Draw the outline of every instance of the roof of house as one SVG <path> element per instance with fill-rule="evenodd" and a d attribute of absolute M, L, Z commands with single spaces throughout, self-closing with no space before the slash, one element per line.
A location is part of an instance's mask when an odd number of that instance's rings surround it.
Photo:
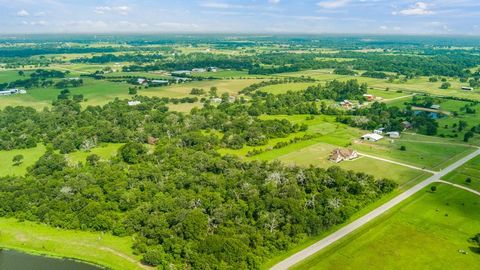
<path fill-rule="evenodd" d="M 351 149 L 342 149 L 338 148 L 334 150 L 331 156 L 332 159 L 336 160 L 340 157 L 344 158 L 348 158 L 355 154 L 355 151 Z"/>
<path fill-rule="evenodd" d="M 383 138 L 384 137 L 378 134 L 372 133 L 368 134 L 366 134 L 361 137 L 364 138 L 370 138 L 375 140 L 379 140 Z"/>

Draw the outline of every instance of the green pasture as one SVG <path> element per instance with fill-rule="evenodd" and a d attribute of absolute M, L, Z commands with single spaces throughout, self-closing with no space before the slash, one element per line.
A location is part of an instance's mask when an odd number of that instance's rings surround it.
<path fill-rule="evenodd" d="M 435 184 L 438 188 L 435 193 L 430 192 L 428 187 L 393 209 L 329 247 L 297 265 L 293 269 L 388 269 L 476 269 L 480 263 L 480 254 L 474 252 L 473 244 L 467 240 L 479 233 L 480 223 L 480 197 L 476 195 L 457 188 L 441 184 Z M 464 250 L 467 254 L 458 252 Z"/>
<path fill-rule="evenodd" d="M 88 156 L 93 154 L 97 155 L 103 160 L 108 160 L 116 155 L 119 148 L 125 144 L 119 143 L 104 143 L 95 148 L 94 148 L 89 151 L 78 151 L 65 155 L 70 164 L 74 165 L 80 163 L 85 163 L 86 159 Z"/>
<path fill-rule="evenodd" d="M 480 155 L 474 159 L 470 160 L 469 162 L 458 168 L 444 177 L 443 179 L 450 182 L 468 187 L 478 191 L 480 191 Z M 471 183 L 466 182 L 467 178 L 471 178 Z"/>
<path fill-rule="evenodd" d="M 288 92 L 289 91 L 295 92 L 304 90 L 313 85 L 317 85 L 319 83 L 284 83 L 286 84 L 270 85 L 259 89 L 259 91 L 265 92 L 273 94 L 283 94 Z"/>
<path fill-rule="evenodd" d="M 0 177 L 9 175 L 20 176 L 26 174 L 27 168 L 31 166 L 45 153 L 46 149 L 44 145 L 40 144 L 37 147 L 28 149 L 22 149 L 6 151 L 0 151 L 0 158 L 3 162 L 0 162 Z M 18 166 L 14 166 L 12 160 L 15 155 L 23 155 L 24 158 L 22 163 Z"/>
<path fill-rule="evenodd" d="M 117 237 L 110 234 L 58 229 L 43 225 L 31 222 L 20 222 L 14 219 L 0 218 L 0 248 L 4 248 L 18 250 L 34 254 L 48 255 L 54 257 L 63 257 L 81 260 L 107 267 L 114 270 L 124 270 L 151 269 L 140 264 L 140 258 L 134 255 L 132 250 L 133 240 L 131 237 Z"/>
<path fill-rule="evenodd" d="M 403 134 L 403 138 L 393 140 L 386 138 L 377 142 L 369 142 L 358 140 L 356 140 L 352 147 L 362 153 L 403 163 L 427 169 L 438 170 L 444 168 L 467 154 L 473 152 L 474 148 L 460 144 L 451 144 L 446 141 L 442 143 L 438 141 L 441 138 L 437 138 L 437 141 L 430 141 L 417 140 L 417 136 Z M 406 151 L 400 150 L 401 146 L 406 146 Z"/>

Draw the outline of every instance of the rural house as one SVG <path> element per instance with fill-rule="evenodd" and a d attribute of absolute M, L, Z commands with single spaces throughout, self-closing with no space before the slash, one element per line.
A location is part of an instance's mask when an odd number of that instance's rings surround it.
<path fill-rule="evenodd" d="M 358 153 L 355 151 L 351 149 L 342 149 L 336 148 L 332 153 L 330 157 L 330 160 L 337 163 L 344 161 L 352 160 L 353 159 L 358 158 Z"/>
<path fill-rule="evenodd" d="M 371 101 L 375 100 L 376 97 L 374 95 L 368 94 L 364 94 L 363 96 L 367 101 Z"/>
<path fill-rule="evenodd" d="M 468 91 L 472 91 L 475 89 L 472 87 L 461 87 L 462 90 Z"/>

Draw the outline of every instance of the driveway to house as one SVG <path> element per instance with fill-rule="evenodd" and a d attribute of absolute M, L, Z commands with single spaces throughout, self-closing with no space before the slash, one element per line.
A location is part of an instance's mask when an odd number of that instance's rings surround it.
<path fill-rule="evenodd" d="M 378 160 L 390 163 L 395 164 L 413 169 L 423 171 L 434 174 L 438 172 L 422 168 L 407 164 L 391 160 L 375 156 L 358 152 L 359 155 Z"/>
<path fill-rule="evenodd" d="M 271 268 L 273 270 L 285 270 L 304 260 L 310 256 L 320 251 L 326 247 L 339 240 L 389 210 L 408 198 L 432 183 L 439 181 L 442 177 L 466 163 L 480 154 L 480 149 L 479 149 L 459 160 L 425 180 L 406 191 L 384 204 L 358 219 L 348 224 L 330 235 L 310 246 L 295 254 L 280 262 Z"/>
<path fill-rule="evenodd" d="M 480 192 L 464 186 L 460 185 L 445 181 L 441 180 L 438 180 L 437 182 L 453 186 L 457 188 L 459 188 L 467 191 L 477 195 L 480 196 Z"/>

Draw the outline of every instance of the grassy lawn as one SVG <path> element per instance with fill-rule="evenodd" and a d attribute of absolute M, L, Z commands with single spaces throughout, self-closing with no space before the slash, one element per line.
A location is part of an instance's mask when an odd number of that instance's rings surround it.
<path fill-rule="evenodd" d="M 32 165 L 44 154 L 46 150 L 44 145 L 40 144 L 37 147 L 29 149 L 23 149 L 7 151 L 0 151 L 0 156 L 2 160 L 0 163 L 0 177 L 10 175 L 20 176 L 25 174 L 28 167 Z M 24 157 L 23 163 L 19 166 L 13 166 L 12 160 L 15 155 L 23 155 Z"/>
<path fill-rule="evenodd" d="M 272 85 L 264 87 L 259 89 L 259 91 L 265 92 L 273 94 L 283 94 L 288 92 L 289 91 L 294 91 L 292 92 L 301 91 L 307 89 L 308 87 L 313 85 L 317 85 L 319 83 L 285 83 L 287 84 Z"/>
<path fill-rule="evenodd" d="M 436 184 L 438 188 L 436 193 L 429 192 L 427 188 L 375 220 L 307 260 L 297 265 L 294 269 L 455 269 L 476 269 L 480 263 L 480 255 L 471 251 L 472 244 L 467 240 L 479 232 L 480 224 L 480 197 L 466 191 L 446 185 Z M 457 250 L 467 250 L 467 256 Z"/>
<path fill-rule="evenodd" d="M 290 164 L 302 166 L 308 166 L 312 165 L 324 168 L 328 168 L 332 166 L 338 166 L 347 170 L 352 170 L 356 172 L 361 172 L 373 175 L 378 179 L 383 178 L 388 178 L 396 182 L 400 185 L 407 183 L 423 174 L 423 172 L 402 166 L 365 157 L 361 157 L 351 161 L 342 162 L 337 164 L 328 160 L 331 153 L 337 147 L 333 145 L 324 143 L 319 143 L 312 145 L 284 155 L 277 158 L 279 160 L 287 164 Z"/>
<path fill-rule="evenodd" d="M 109 234 L 56 229 L 51 227 L 30 222 L 20 222 L 13 219 L 0 218 L 0 247 L 5 248 L 28 252 L 28 253 L 71 258 L 93 263 L 113 269 L 121 270 L 128 269 L 148 269 L 137 262 L 141 259 L 133 255 L 132 246 L 133 242 L 131 237 L 116 237 Z"/>
<path fill-rule="evenodd" d="M 461 167 L 446 175 L 443 179 L 450 182 L 468 187 L 478 191 L 480 191 L 480 156 L 473 159 Z M 471 183 L 467 183 L 464 181 L 468 178 L 471 178 Z"/>
<path fill-rule="evenodd" d="M 236 79 L 232 80 L 225 80 L 203 81 L 198 81 L 181 84 L 178 84 L 164 87 L 150 88 L 138 91 L 140 95 L 149 96 L 154 96 L 174 98 L 179 98 L 189 96 L 192 88 L 202 88 L 207 92 L 212 87 L 216 87 L 219 89 L 217 91 L 219 95 L 226 92 L 232 95 L 237 95 L 239 91 L 250 85 L 262 81 L 255 79 Z"/>
<path fill-rule="evenodd" d="M 477 90 L 473 91 L 464 91 L 460 88 L 467 85 L 464 83 L 460 83 L 457 79 L 449 78 L 448 81 L 452 84 L 451 88 L 447 89 L 440 89 L 442 82 L 436 82 L 434 83 L 428 82 L 428 77 L 421 77 L 409 80 L 405 83 L 398 82 L 390 83 L 387 80 L 373 81 L 368 85 L 375 88 L 380 88 L 384 89 L 388 87 L 392 91 L 400 90 L 413 92 L 426 93 L 434 95 L 446 96 L 450 96 L 480 100 L 480 91 Z"/>
<path fill-rule="evenodd" d="M 359 152 L 404 163 L 422 168 L 437 170 L 444 168 L 468 153 L 473 152 L 474 148 L 467 146 L 469 145 L 454 144 L 450 144 L 446 141 L 442 143 L 440 138 L 433 138 L 429 140 L 423 136 L 409 135 L 404 134 L 402 138 L 391 141 L 390 139 L 386 139 L 376 142 L 366 142 L 358 140 L 354 143 L 353 148 L 359 151 Z M 401 151 L 399 147 L 404 146 L 406 147 L 406 151 Z"/>
<path fill-rule="evenodd" d="M 95 154 L 99 156 L 102 160 L 109 160 L 109 159 L 117 154 L 118 150 L 123 144 L 121 143 L 106 143 L 92 149 L 88 152 L 84 151 L 78 151 L 65 155 L 70 164 L 85 163 L 86 159 L 89 155 Z"/>

